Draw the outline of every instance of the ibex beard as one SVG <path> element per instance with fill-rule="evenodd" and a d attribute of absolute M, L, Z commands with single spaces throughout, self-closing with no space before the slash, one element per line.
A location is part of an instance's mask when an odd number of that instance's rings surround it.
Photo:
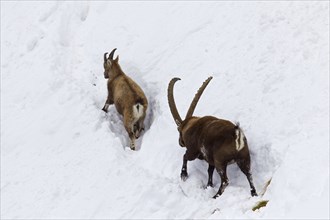
<path fill-rule="evenodd" d="M 211 116 L 197 117 L 193 116 L 194 110 L 204 90 L 212 78 L 210 76 L 201 86 L 195 96 L 189 108 L 184 120 L 182 120 L 177 110 L 173 94 L 174 83 L 180 79 L 178 78 L 173 78 L 170 82 L 168 88 L 168 99 L 170 110 L 175 121 L 179 132 L 179 145 L 182 147 L 186 147 L 186 151 L 183 157 L 183 163 L 181 171 L 181 178 L 184 182 L 188 178 L 187 165 L 187 161 L 191 161 L 197 158 L 204 160 L 209 164 L 208 171 L 208 179 L 207 186 L 213 186 L 213 172 L 215 168 L 221 179 L 220 188 L 213 198 L 216 198 L 222 194 L 229 183 L 226 172 L 227 165 L 233 161 L 237 163 L 242 172 L 246 175 L 250 186 L 252 196 L 257 196 L 256 190 L 254 186 L 250 169 L 250 155 L 246 137 L 238 124 L 233 124 L 232 122 Z"/>
<path fill-rule="evenodd" d="M 140 137 L 141 134 L 144 129 L 144 121 L 146 116 L 146 112 L 148 107 L 148 102 L 146 97 L 143 91 L 137 83 L 135 82 L 123 72 L 119 64 L 119 55 L 114 60 L 113 58 L 116 48 L 112 50 L 107 59 L 107 53 L 104 54 L 104 77 L 108 80 L 107 84 L 108 94 L 107 99 L 103 108 L 101 109 L 106 112 L 107 112 L 110 105 L 114 104 L 118 113 L 122 115 L 125 129 L 127 132 L 130 139 L 130 148 L 135 151 L 135 140 Z"/>

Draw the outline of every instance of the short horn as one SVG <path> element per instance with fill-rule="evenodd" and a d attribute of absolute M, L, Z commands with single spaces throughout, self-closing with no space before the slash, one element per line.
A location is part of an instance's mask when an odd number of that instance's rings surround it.
<path fill-rule="evenodd" d="M 177 110 L 176 105 L 174 99 L 173 91 L 174 85 L 176 81 L 180 80 L 180 78 L 174 78 L 169 82 L 168 89 L 168 101 L 170 109 L 171 112 L 177 126 L 180 126 L 182 122 L 182 120 Z"/>
<path fill-rule="evenodd" d="M 104 62 L 106 62 L 107 58 L 107 54 L 109 53 L 105 53 L 104 56 Z"/>
<path fill-rule="evenodd" d="M 113 61 L 113 57 L 115 52 L 117 48 L 114 48 L 109 55 L 109 56 L 108 60 L 109 58 L 112 62 Z"/>
<path fill-rule="evenodd" d="M 185 118 L 188 119 L 186 118 L 192 117 L 193 113 L 198 102 L 203 92 L 213 77 L 209 77 L 208 79 L 204 81 L 202 85 L 199 89 L 195 95 L 195 96 L 188 110 Z"/>

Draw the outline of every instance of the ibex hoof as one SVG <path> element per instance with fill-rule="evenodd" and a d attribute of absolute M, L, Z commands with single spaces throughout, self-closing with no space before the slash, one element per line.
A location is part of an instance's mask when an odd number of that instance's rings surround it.
<path fill-rule="evenodd" d="M 188 177 L 188 175 L 186 171 L 182 171 L 181 174 L 181 179 L 182 181 L 186 181 Z"/>
<path fill-rule="evenodd" d="M 212 197 L 214 199 L 215 199 L 221 195 L 217 193 L 217 194 Z"/>
<path fill-rule="evenodd" d="M 207 183 L 207 184 L 206 188 L 211 187 L 213 188 L 213 183 Z"/>
<path fill-rule="evenodd" d="M 257 196 L 258 196 L 258 195 L 255 190 L 251 190 L 251 195 L 252 197 Z"/>
<path fill-rule="evenodd" d="M 131 150 L 135 151 L 135 145 L 131 145 L 130 148 Z"/>
<path fill-rule="evenodd" d="M 106 114 L 108 112 L 107 109 L 103 108 L 102 109 Z"/>

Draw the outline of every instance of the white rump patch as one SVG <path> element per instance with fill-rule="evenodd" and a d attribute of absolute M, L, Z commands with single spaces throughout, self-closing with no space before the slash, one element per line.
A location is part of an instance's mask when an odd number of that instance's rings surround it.
<path fill-rule="evenodd" d="M 133 105 L 133 115 L 135 120 L 140 119 L 138 118 L 142 117 L 144 111 L 143 110 L 144 106 L 139 103 L 136 103 L 138 104 Z"/>
<path fill-rule="evenodd" d="M 244 148 L 245 144 L 244 146 L 244 135 L 242 131 L 240 129 L 236 129 L 235 131 L 236 137 L 235 141 L 236 143 L 236 147 L 237 151 L 239 151 Z"/>

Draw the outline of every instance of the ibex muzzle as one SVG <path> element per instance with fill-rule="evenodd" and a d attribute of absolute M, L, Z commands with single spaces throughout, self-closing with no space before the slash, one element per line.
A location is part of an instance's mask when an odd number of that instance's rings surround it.
<path fill-rule="evenodd" d="M 252 177 L 250 170 L 250 156 L 246 137 L 237 123 L 236 125 L 229 121 L 217 118 L 212 116 L 198 117 L 193 116 L 194 110 L 204 90 L 212 78 L 213 77 L 209 77 L 198 90 L 189 108 L 184 120 L 182 120 L 177 110 L 173 94 L 173 88 L 176 81 L 181 80 L 178 78 L 173 78 L 168 85 L 168 99 L 170 110 L 177 126 L 179 133 L 179 145 L 187 148 L 183 158 L 183 165 L 181 171 L 181 178 L 184 182 L 188 178 L 187 167 L 187 162 L 197 158 L 202 159 L 207 161 L 209 165 L 208 172 L 208 181 L 207 186 L 213 186 L 213 182 L 212 178 L 215 167 L 221 179 L 221 184 L 219 190 L 213 198 L 220 196 L 224 191 L 228 183 L 226 171 L 227 166 L 230 162 L 235 161 L 241 170 L 247 177 L 251 190 L 251 196 L 257 196 L 255 188 L 253 184 Z"/>
<path fill-rule="evenodd" d="M 113 58 L 116 48 L 111 51 L 108 58 L 106 52 L 104 55 L 104 77 L 108 80 L 107 84 L 108 92 L 108 96 L 104 106 L 102 110 L 106 112 L 108 111 L 109 105 L 114 104 L 117 110 L 123 117 L 124 125 L 127 132 L 131 141 L 130 145 L 131 149 L 135 150 L 135 139 L 139 138 L 141 134 L 144 129 L 144 120 L 146 116 L 146 112 L 148 107 L 148 102 L 146 97 L 143 91 L 137 83 L 135 82 L 123 72 L 119 64 L 119 59 L 118 55 L 115 60 Z"/>

